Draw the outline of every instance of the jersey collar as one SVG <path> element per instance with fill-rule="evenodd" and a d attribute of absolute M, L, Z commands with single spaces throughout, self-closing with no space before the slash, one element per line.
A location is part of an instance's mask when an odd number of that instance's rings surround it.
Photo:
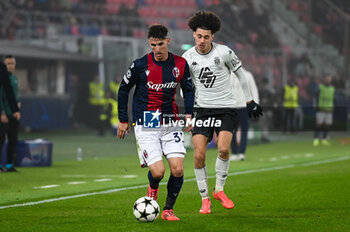
<path fill-rule="evenodd" d="M 155 64 L 159 66 L 163 66 L 162 65 L 167 63 L 171 61 L 172 53 L 168 51 L 168 56 L 167 60 L 163 61 L 159 61 L 155 60 L 154 55 L 154 54 L 155 53 L 151 52 L 152 59 Z"/>
<path fill-rule="evenodd" d="M 210 53 L 213 49 L 213 43 L 211 43 L 211 47 L 209 51 L 207 53 L 203 54 L 199 52 L 198 53 L 197 46 L 195 46 L 195 48 L 196 52 L 200 55 L 206 55 Z"/>

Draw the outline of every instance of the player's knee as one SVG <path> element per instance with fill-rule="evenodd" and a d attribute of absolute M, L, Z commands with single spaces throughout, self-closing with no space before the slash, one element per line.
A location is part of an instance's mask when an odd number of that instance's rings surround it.
<path fill-rule="evenodd" d="M 163 178 L 165 173 L 165 169 L 163 168 L 156 168 L 158 169 L 154 169 L 151 171 L 153 178 L 157 179 L 161 179 Z"/>
<path fill-rule="evenodd" d="M 164 172 L 159 171 L 155 171 L 157 172 L 152 173 L 152 176 L 156 179 L 162 179 L 164 176 Z"/>
<path fill-rule="evenodd" d="M 227 148 L 223 148 L 219 149 L 219 157 L 223 159 L 227 159 L 229 155 L 230 150 Z"/>
<path fill-rule="evenodd" d="M 205 164 L 205 157 L 204 155 L 202 156 L 195 156 L 195 168 L 203 168 Z"/>
<path fill-rule="evenodd" d="M 171 174 L 176 177 L 180 177 L 183 176 L 184 170 L 183 172 L 183 167 L 181 166 L 176 166 L 178 167 L 173 167 L 171 170 Z"/>

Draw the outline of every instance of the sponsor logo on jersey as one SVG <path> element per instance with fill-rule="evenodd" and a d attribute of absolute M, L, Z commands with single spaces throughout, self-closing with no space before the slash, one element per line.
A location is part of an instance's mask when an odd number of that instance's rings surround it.
<path fill-rule="evenodd" d="M 192 64 L 192 66 L 198 65 L 199 64 L 195 61 L 193 61 Z"/>
<path fill-rule="evenodd" d="M 147 76 L 148 76 L 150 72 L 151 71 L 147 70 L 145 71 L 146 75 Z"/>
<path fill-rule="evenodd" d="M 205 88 L 212 88 L 213 85 L 216 79 L 216 77 L 211 70 L 207 67 L 203 67 L 201 70 L 199 77 L 200 83 L 202 83 L 203 84 Z"/>
<path fill-rule="evenodd" d="M 161 89 L 165 89 L 176 88 L 178 84 L 177 82 L 172 81 L 172 82 L 156 84 L 151 81 L 147 82 L 147 87 L 150 89 L 158 91 Z"/>
<path fill-rule="evenodd" d="M 180 75 L 180 70 L 176 67 L 174 67 L 172 71 L 173 76 L 176 78 L 178 78 Z"/>

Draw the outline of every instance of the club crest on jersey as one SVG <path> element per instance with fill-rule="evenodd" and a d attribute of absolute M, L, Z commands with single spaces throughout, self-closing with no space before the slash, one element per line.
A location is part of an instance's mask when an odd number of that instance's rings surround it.
<path fill-rule="evenodd" d="M 215 65 L 218 66 L 220 63 L 220 58 L 219 57 L 215 57 L 214 60 Z"/>
<path fill-rule="evenodd" d="M 176 67 L 174 67 L 172 71 L 173 76 L 176 78 L 178 78 L 180 75 L 180 70 Z"/>

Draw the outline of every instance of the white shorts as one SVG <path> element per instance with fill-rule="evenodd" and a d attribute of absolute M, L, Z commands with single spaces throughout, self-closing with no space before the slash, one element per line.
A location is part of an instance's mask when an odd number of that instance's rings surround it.
<path fill-rule="evenodd" d="M 157 130 L 145 128 L 141 125 L 135 125 L 134 129 L 137 142 L 138 153 L 140 161 L 141 167 L 146 167 L 151 165 L 161 160 L 163 155 L 168 159 L 176 157 L 184 158 L 186 151 L 184 141 L 184 133 L 181 128 L 169 127 L 162 127 Z"/>
<path fill-rule="evenodd" d="M 316 124 L 320 125 L 324 124 L 322 125 L 332 125 L 333 121 L 333 112 L 329 112 L 319 111 L 316 114 Z"/>

